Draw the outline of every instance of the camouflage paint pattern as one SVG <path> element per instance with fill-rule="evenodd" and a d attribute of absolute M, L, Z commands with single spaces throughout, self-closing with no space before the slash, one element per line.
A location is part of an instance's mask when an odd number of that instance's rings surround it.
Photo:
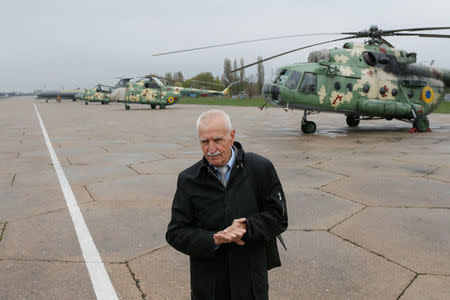
<path fill-rule="evenodd" d="M 166 86 L 161 83 L 156 81 L 150 74 L 146 78 L 134 82 L 132 81 L 127 82 L 123 87 L 119 87 L 113 90 L 109 97 L 110 101 L 138 104 L 148 104 L 155 108 L 158 106 L 163 109 L 167 106 L 177 103 L 182 96 L 190 95 L 193 94 L 201 96 L 212 96 L 225 95 L 229 92 L 231 85 L 221 92 L 212 90 L 187 88 L 172 86 Z"/>
<path fill-rule="evenodd" d="M 108 93 L 104 91 L 99 91 L 98 88 L 90 88 L 92 89 L 87 89 L 83 92 L 76 95 L 76 99 L 83 100 L 87 102 L 100 102 L 105 103 L 110 102 L 109 93 Z"/>
<path fill-rule="evenodd" d="M 410 119 L 418 115 L 426 115 L 432 112 L 443 99 L 446 93 L 450 93 L 450 71 L 438 68 L 417 64 L 415 53 L 409 54 L 405 51 L 389 47 L 385 45 L 373 45 L 357 43 L 346 43 L 342 49 L 329 49 L 328 59 L 290 65 L 282 68 L 273 82 L 266 83 L 263 89 L 263 93 L 266 99 L 277 105 L 294 109 L 305 109 L 319 111 L 328 111 L 380 117 L 392 117 L 402 119 Z M 300 91 L 306 73 L 316 74 L 314 91 Z M 301 78 L 295 85 L 285 86 L 293 72 L 301 72 Z"/>

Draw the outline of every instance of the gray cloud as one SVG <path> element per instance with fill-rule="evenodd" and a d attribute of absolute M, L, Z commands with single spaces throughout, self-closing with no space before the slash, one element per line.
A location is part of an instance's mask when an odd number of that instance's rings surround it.
<path fill-rule="evenodd" d="M 253 61 L 259 56 L 265 57 L 310 43 L 316 43 L 325 37 L 308 37 L 266 42 L 159 57 L 152 57 L 153 53 L 227 42 L 290 34 L 353 31 L 365 29 L 376 23 L 382 29 L 430 26 L 449 26 L 450 2 L 444 0 L 416 1 L 259 1 L 208 1 L 204 0 L 184 1 L 156 1 L 134 0 L 130 1 L 8 1 L 2 4 L 0 62 L 0 90 L 12 90 L 29 91 L 39 88 L 63 88 L 90 87 L 98 82 L 113 83 L 116 76 L 129 75 L 136 76 L 151 72 L 158 73 L 182 71 L 186 78 L 207 70 L 216 75 L 221 75 L 225 57 L 238 59 L 242 56 L 247 63 Z M 396 37 L 388 40 L 399 48 L 418 53 L 418 61 L 430 61 L 435 58 L 435 65 L 450 69 L 450 39 L 435 39 Z M 266 63 L 266 74 L 283 65 L 306 60 L 309 50 L 291 54 Z M 341 42 L 326 47 L 342 47 Z M 249 68 L 247 74 L 255 73 L 256 69 Z"/>

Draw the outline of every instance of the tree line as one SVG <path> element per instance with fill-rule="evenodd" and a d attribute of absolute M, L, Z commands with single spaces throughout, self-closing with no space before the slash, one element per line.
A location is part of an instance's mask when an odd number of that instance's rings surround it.
<path fill-rule="evenodd" d="M 228 58 L 224 58 L 223 73 L 221 77 L 215 76 L 210 72 L 203 72 L 189 79 L 185 80 L 183 75 L 180 71 L 172 73 L 169 72 L 165 73 L 163 80 L 167 83 L 174 84 L 178 86 L 187 87 L 208 89 L 220 91 L 233 82 L 239 81 L 239 83 L 233 85 L 230 92 L 232 95 L 236 95 L 240 93 L 245 93 L 250 97 L 261 95 L 262 88 L 264 83 L 265 76 L 264 67 L 262 62 L 258 63 L 256 76 L 253 74 L 246 76 L 245 69 L 242 69 L 236 72 L 232 72 L 232 71 L 241 67 L 245 66 L 244 59 L 241 58 L 238 65 L 237 59 L 232 60 Z M 263 57 L 259 56 L 257 60 L 261 61 Z"/>

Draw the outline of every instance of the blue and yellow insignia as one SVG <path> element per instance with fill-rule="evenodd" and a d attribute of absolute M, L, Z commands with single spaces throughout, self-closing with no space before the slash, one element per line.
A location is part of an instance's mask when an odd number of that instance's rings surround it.
<path fill-rule="evenodd" d="M 168 100 L 169 103 L 173 103 L 174 101 L 174 97 L 169 97 Z"/>
<path fill-rule="evenodd" d="M 425 86 L 422 91 L 421 95 L 423 100 L 428 104 L 432 102 L 434 98 L 434 93 L 433 89 L 429 86 Z"/>

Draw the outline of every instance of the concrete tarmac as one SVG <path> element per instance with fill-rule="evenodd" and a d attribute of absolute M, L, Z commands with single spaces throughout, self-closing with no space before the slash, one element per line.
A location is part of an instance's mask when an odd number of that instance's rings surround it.
<path fill-rule="evenodd" d="M 189 258 L 168 246 L 164 237 L 178 173 L 202 157 L 195 131 L 195 120 L 201 112 L 213 108 L 224 109 L 230 116 L 244 150 L 258 153 L 271 159 L 277 170 L 286 194 L 290 228 L 283 234 L 288 250 L 279 247 L 283 267 L 269 271 L 270 299 L 450 299 L 450 114 L 433 114 L 429 116 L 432 133 L 409 133 L 410 124 L 398 121 L 362 121 L 358 128 L 347 128 L 344 115 L 320 113 L 309 117 L 317 123 L 318 131 L 311 135 L 302 134 L 298 125 L 303 112 L 272 108 L 261 111 L 253 107 L 216 107 L 196 105 L 173 105 L 164 110 L 152 110 L 147 106 L 135 105 L 127 112 L 121 104 L 102 105 L 68 101 L 46 103 L 29 97 L 0 99 L 0 299 L 96 299 L 69 212 L 47 149 L 34 107 L 35 103 L 114 287 L 120 299 L 189 299 Z"/>

